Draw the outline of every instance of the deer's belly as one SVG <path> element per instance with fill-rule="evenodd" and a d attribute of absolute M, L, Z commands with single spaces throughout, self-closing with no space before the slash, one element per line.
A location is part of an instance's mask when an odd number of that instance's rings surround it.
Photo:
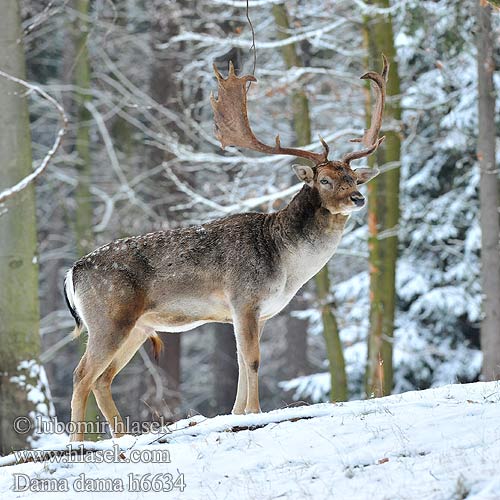
<path fill-rule="evenodd" d="M 138 321 L 138 326 L 153 329 L 158 332 L 173 333 L 178 333 L 191 330 L 206 323 L 219 322 L 224 323 L 231 322 L 229 311 L 213 309 L 209 312 L 202 314 L 194 307 L 181 312 L 179 311 L 160 312 L 154 311 L 146 312 Z"/>
<path fill-rule="evenodd" d="M 168 333 L 179 333 L 191 330 L 195 328 L 209 322 L 205 321 L 194 321 L 196 322 L 187 323 L 165 324 L 157 324 L 153 326 L 149 325 L 152 328 L 157 332 Z"/>

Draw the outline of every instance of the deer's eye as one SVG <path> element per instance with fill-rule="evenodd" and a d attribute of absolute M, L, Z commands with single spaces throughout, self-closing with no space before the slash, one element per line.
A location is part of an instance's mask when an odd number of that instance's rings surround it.
<path fill-rule="evenodd" d="M 329 181 L 326 179 L 321 179 L 320 182 L 321 184 L 325 185 L 329 184 Z"/>

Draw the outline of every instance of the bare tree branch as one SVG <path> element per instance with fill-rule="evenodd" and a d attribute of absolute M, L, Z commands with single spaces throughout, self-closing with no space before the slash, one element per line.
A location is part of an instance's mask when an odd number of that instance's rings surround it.
<path fill-rule="evenodd" d="M 297 183 L 286 189 L 273 193 L 257 197 L 244 200 L 239 203 L 224 206 L 200 195 L 194 191 L 179 179 L 174 173 L 170 167 L 166 166 L 165 169 L 167 174 L 172 180 L 178 189 L 192 198 L 196 202 L 202 203 L 211 208 L 223 214 L 229 214 L 241 212 L 243 210 L 249 210 L 265 203 L 293 195 L 301 189 L 303 183 Z"/>
<path fill-rule="evenodd" d="M 41 162 L 39 166 L 30 174 L 24 178 L 15 185 L 0 192 L 0 204 L 4 202 L 16 194 L 27 188 L 33 182 L 45 171 L 60 145 L 65 134 L 68 122 L 66 114 L 62 106 L 52 97 L 39 87 L 19 78 L 15 77 L 0 70 L 0 76 L 19 84 L 31 91 L 35 92 L 48 101 L 56 108 L 62 120 L 62 125 L 57 134 L 53 145 Z"/>
<path fill-rule="evenodd" d="M 214 4 L 225 5 L 239 8 L 247 6 L 247 0 L 212 0 Z M 285 2 L 285 0 L 253 0 L 254 1 L 248 1 L 249 8 L 261 6 L 265 6 L 275 4 L 280 4 Z"/>
<path fill-rule="evenodd" d="M 156 48 L 160 50 L 170 48 L 172 44 L 184 41 L 192 41 L 199 42 L 200 46 L 222 46 L 244 48 L 248 48 L 252 43 L 251 39 L 232 37 L 216 37 L 202 33 L 187 32 L 173 37 L 167 42 L 162 44 L 158 44 Z M 317 40 L 323 35 L 337 29 L 349 20 L 341 18 L 324 26 L 298 35 L 290 36 L 282 40 L 277 40 L 266 42 L 261 42 L 257 45 L 259 49 L 275 49 L 290 45 L 308 39 Z"/>

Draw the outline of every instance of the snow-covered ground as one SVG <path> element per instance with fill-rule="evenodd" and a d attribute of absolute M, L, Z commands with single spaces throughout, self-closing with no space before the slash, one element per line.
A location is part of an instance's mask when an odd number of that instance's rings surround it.
<path fill-rule="evenodd" d="M 88 463 L 59 463 L 52 461 L 0 467 L 0 498 L 93 499 L 115 498 L 243 499 L 414 499 L 459 500 L 500 499 L 500 382 L 448 386 L 393 396 L 382 399 L 284 409 L 258 415 L 223 416 L 207 419 L 200 416 L 178 422 L 162 439 L 152 434 L 87 444 L 101 451 L 84 455 Z M 119 456 L 106 463 L 94 463 L 106 448 Z M 24 489 L 28 476 L 31 480 L 29 490 L 14 492 L 16 473 L 19 489 Z M 36 492 L 47 487 L 65 489 L 69 491 Z M 85 486 L 89 489 L 103 489 L 107 491 L 74 492 Z M 141 463 L 126 462 L 140 456 Z M 10 458 L 0 458 L 0 465 Z M 123 491 L 108 492 L 112 488 Z"/>

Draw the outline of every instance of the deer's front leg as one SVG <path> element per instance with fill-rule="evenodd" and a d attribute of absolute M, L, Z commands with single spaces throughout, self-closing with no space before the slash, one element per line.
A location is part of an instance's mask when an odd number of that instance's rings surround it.
<path fill-rule="evenodd" d="M 237 415 L 244 414 L 247 401 L 247 378 L 246 367 L 241 354 L 238 347 L 237 359 L 238 361 L 238 381 L 237 392 L 235 402 L 232 411 L 232 413 Z"/>
<path fill-rule="evenodd" d="M 258 311 L 252 308 L 250 308 L 237 313 L 234 322 L 237 347 L 238 352 L 239 372 L 238 392 L 233 412 L 237 414 L 242 412 L 244 392 L 246 392 L 246 398 L 244 410 L 245 413 L 260 413 L 258 385 L 258 370 L 260 362 L 259 335 Z M 246 374 L 246 388 L 244 381 L 245 372 Z"/>

